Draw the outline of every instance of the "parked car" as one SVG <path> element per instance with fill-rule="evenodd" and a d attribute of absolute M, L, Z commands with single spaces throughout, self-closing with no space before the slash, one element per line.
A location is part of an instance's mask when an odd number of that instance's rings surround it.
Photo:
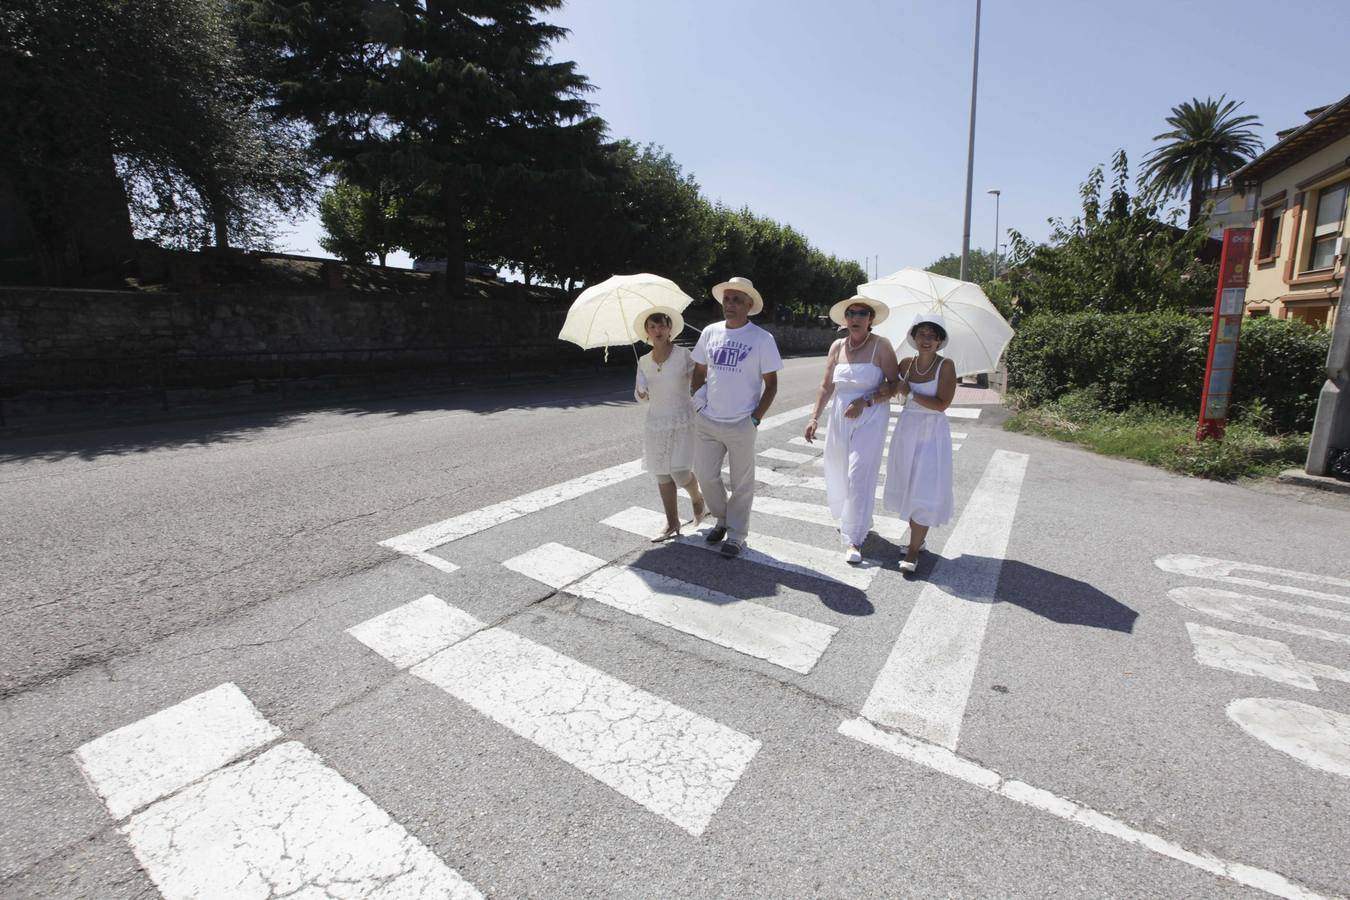
<path fill-rule="evenodd" d="M 473 261 L 465 261 L 464 266 L 464 275 L 493 279 L 497 278 L 498 273 L 496 268 L 484 263 Z M 426 272 L 446 272 L 447 262 L 444 258 L 418 258 L 413 261 L 413 271 Z"/>

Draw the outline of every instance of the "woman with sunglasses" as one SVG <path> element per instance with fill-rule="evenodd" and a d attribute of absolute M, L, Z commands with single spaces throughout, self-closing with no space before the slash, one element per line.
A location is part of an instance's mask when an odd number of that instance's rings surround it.
<path fill-rule="evenodd" d="M 905 340 L 917 353 L 900 361 L 896 391 L 907 398 L 897 422 L 891 442 L 883 500 L 884 508 L 909 521 L 909 543 L 899 567 L 903 573 L 914 573 L 929 530 L 949 522 L 953 512 L 952 457 L 951 433 L 945 412 L 954 397 L 958 379 L 953 361 L 938 354 L 948 340 L 944 317 L 935 313 L 916 314 Z"/>
<path fill-rule="evenodd" d="M 806 427 L 804 438 L 812 443 L 817 435 L 818 420 L 827 401 L 831 401 L 831 412 L 826 431 L 823 459 L 829 509 L 838 526 L 847 562 L 855 564 L 862 562 L 861 547 L 872 524 L 877 484 L 889 420 L 889 383 L 899 380 L 896 357 L 890 342 L 872 333 L 872 327 L 886 319 L 890 309 L 882 302 L 859 295 L 836 303 L 830 310 L 831 319 L 846 328 L 846 335 L 832 344 L 813 414 Z"/>

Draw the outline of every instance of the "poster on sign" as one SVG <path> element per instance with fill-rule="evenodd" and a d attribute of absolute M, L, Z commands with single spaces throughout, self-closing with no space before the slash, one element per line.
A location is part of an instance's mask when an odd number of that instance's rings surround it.
<path fill-rule="evenodd" d="M 1200 417 L 1196 433 L 1196 440 L 1222 439 L 1227 422 L 1238 349 L 1252 249 L 1253 228 L 1229 228 L 1224 231 L 1218 284 L 1216 292 L 1207 363 L 1202 393 Z"/>

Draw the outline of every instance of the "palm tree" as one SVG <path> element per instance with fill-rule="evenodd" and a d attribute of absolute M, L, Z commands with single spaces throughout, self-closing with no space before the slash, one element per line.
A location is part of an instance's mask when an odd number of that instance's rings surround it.
<path fill-rule="evenodd" d="M 1173 108 L 1166 121 L 1174 130 L 1154 136 L 1153 141 L 1168 140 L 1167 144 L 1157 148 L 1147 157 L 1141 179 L 1156 196 L 1165 199 L 1184 195 L 1189 190 L 1189 225 L 1194 225 L 1200 217 L 1202 199 L 1205 191 L 1252 158 L 1262 149 L 1262 143 L 1252 129 L 1261 125 L 1254 115 L 1234 115 L 1242 103 L 1226 100 L 1226 94 L 1217 99 L 1191 100 Z"/>

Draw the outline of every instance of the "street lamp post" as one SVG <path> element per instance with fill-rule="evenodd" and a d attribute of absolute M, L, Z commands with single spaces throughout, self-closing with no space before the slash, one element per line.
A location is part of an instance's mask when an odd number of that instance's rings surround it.
<path fill-rule="evenodd" d="M 999 240 L 1000 236 L 999 221 L 999 214 L 1001 193 L 1001 189 L 991 189 L 986 192 L 995 196 L 996 204 L 996 221 L 994 249 L 993 270 L 993 277 L 997 279 L 999 264 Z"/>
<path fill-rule="evenodd" d="M 975 141 L 976 109 L 981 0 L 976 0 L 976 7 L 970 119 L 968 150 L 968 158 L 962 250 L 960 268 L 960 280 L 967 281 L 969 273 L 969 255 L 971 220 L 973 161 Z"/>

